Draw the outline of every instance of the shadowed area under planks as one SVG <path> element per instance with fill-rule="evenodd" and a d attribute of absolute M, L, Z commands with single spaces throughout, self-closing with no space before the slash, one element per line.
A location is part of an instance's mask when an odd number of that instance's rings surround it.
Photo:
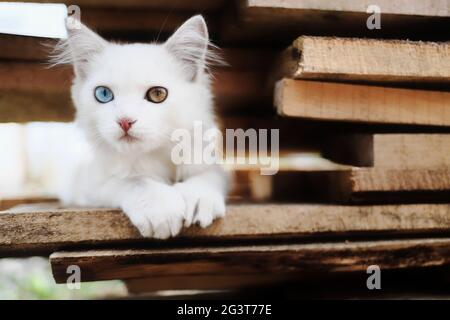
<path fill-rule="evenodd" d="M 263 203 L 269 201 L 284 202 L 288 201 L 297 202 L 339 203 L 343 204 L 356 203 L 362 204 L 385 203 L 414 203 L 431 202 L 446 203 L 450 197 L 450 172 L 448 168 L 422 169 L 369 168 L 344 167 L 328 170 L 299 170 L 286 168 L 281 170 L 275 175 L 262 175 L 256 170 L 252 170 L 237 172 L 236 179 L 239 193 L 253 201 Z"/>
<path fill-rule="evenodd" d="M 383 168 L 412 169 L 450 169 L 450 134 L 417 134 L 350 134 L 336 135 L 330 138 L 330 143 L 325 146 L 324 156 L 340 163 L 344 163 L 356 166 Z"/>
<path fill-rule="evenodd" d="M 237 13 L 223 20 L 221 38 L 227 42 L 280 43 L 286 44 L 300 35 L 324 35 L 381 38 L 438 39 L 447 39 L 446 35 L 450 21 L 449 0 L 419 0 L 403 1 L 377 0 L 376 2 L 368 0 L 351 1 L 345 0 L 326 1 L 306 0 L 241 0 Z M 382 19 L 382 27 L 378 29 L 368 29 L 366 23 L 367 19 L 374 12 L 366 13 L 370 5 L 375 5 L 380 8 Z"/>
<path fill-rule="evenodd" d="M 195 226 L 184 230 L 179 237 L 166 241 L 156 241 L 152 239 L 143 239 L 131 224 L 126 216 L 118 210 L 102 209 L 54 209 L 17 213 L 5 211 L 0 215 L 0 257 L 40 254 L 48 254 L 57 250 L 88 248 L 101 245 L 144 243 L 159 246 L 181 245 L 185 242 L 190 245 L 196 242 L 208 241 L 208 243 L 241 240 L 262 240 L 273 241 L 292 238 L 345 237 L 352 235 L 409 234 L 440 234 L 450 231 L 450 205 L 446 204 L 381 205 L 371 206 L 352 206 L 289 204 L 242 204 L 228 206 L 226 218 L 218 220 L 205 230 Z"/>
<path fill-rule="evenodd" d="M 365 271 L 369 265 L 378 265 L 382 270 L 391 269 L 443 266 L 450 264 L 450 238 L 439 239 L 413 239 L 373 241 L 342 242 L 305 244 L 262 245 L 221 247 L 212 247 L 157 249 L 95 250 L 72 252 L 55 252 L 50 257 L 53 275 L 57 283 L 65 283 L 68 277 L 67 268 L 73 264 L 81 268 L 81 281 L 86 281 L 188 275 L 212 275 L 273 274 L 289 274 L 313 270 L 323 272 L 340 272 Z"/>

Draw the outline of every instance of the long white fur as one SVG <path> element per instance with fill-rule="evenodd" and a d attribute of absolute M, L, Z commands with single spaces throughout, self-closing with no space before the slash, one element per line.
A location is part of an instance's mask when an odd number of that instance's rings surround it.
<path fill-rule="evenodd" d="M 228 188 L 228 177 L 220 166 L 203 164 L 176 165 L 171 161 L 170 154 L 173 144 L 170 139 L 171 132 L 181 127 L 192 132 L 195 121 L 201 121 L 205 130 L 216 127 L 213 110 L 213 99 L 207 65 L 212 62 L 222 62 L 211 49 L 205 22 L 201 16 L 194 16 L 183 24 L 165 44 L 119 44 L 107 42 L 85 26 L 78 30 L 69 30 L 69 38 L 58 46 L 51 60 L 53 64 L 73 64 L 75 72 L 72 88 L 72 97 L 76 110 L 76 123 L 84 134 L 86 146 L 67 171 L 59 198 L 67 205 L 121 207 L 143 236 L 165 238 L 177 235 L 183 225 L 188 226 L 195 222 L 206 228 L 216 218 L 225 215 L 225 200 Z M 168 97 L 163 103 L 155 104 L 145 100 L 145 92 L 152 86 L 162 86 L 168 89 Z M 130 134 L 140 139 L 131 143 L 120 139 L 123 133 L 117 121 L 121 116 L 137 120 L 130 130 Z M 114 100 L 105 104 L 98 103 L 94 97 L 94 88 L 98 86 L 108 86 L 114 93 Z"/>

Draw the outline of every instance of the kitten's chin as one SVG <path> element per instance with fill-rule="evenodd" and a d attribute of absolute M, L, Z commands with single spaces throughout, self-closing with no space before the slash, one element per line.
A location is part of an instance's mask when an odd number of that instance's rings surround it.
<path fill-rule="evenodd" d="M 151 141 L 147 141 L 142 139 L 130 136 L 124 136 L 110 144 L 117 152 L 122 153 L 128 153 L 132 152 L 136 155 L 147 153 L 157 149 L 162 145 L 160 143 Z"/>

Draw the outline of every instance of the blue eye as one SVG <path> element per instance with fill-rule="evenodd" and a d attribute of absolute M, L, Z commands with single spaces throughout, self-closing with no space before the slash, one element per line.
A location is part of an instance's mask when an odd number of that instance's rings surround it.
<path fill-rule="evenodd" d="M 95 88 L 94 95 L 97 101 L 101 103 L 107 103 L 113 100 L 114 98 L 113 92 L 107 87 L 103 86 L 99 86 Z"/>

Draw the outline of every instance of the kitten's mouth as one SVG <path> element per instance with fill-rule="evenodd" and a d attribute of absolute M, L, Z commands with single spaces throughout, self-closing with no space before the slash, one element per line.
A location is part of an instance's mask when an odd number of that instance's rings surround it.
<path fill-rule="evenodd" d="M 127 133 L 126 133 L 119 138 L 120 141 L 124 141 L 130 143 L 135 142 L 139 140 L 140 139 Z"/>

